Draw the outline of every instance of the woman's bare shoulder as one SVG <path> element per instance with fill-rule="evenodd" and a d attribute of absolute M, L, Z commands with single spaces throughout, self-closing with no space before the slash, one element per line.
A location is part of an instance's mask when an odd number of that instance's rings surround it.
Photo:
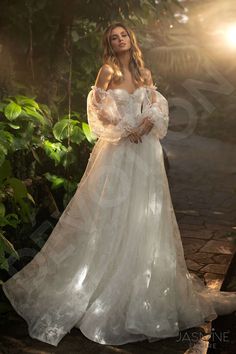
<path fill-rule="evenodd" d="M 150 75 L 151 74 L 151 70 L 146 67 L 144 67 L 140 69 L 141 73 L 145 75 Z"/>
<path fill-rule="evenodd" d="M 95 86 L 105 89 L 107 89 L 108 86 L 112 78 L 114 71 L 110 65 L 108 64 L 104 64 L 99 70 L 97 76 L 95 84 Z"/>
<path fill-rule="evenodd" d="M 152 75 L 151 70 L 145 67 L 140 69 L 141 73 L 141 74 L 143 78 L 144 79 L 146 84 L 151 86 L 152 85 L 153 85 Z"/>

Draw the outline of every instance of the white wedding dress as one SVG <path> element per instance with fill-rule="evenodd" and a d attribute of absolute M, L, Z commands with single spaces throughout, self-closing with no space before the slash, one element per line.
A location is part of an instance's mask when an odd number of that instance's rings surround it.
<path fill-rule="evenodd" d="M 216 291 L 205 286 L 199 278 L 189 273 L 186 266 L 180 234 L 172 204 L 160 141 L 167 133 L 168 121 L 168 102 L 155 87 L 140 87 L 131 94 L 123 89 L 105 90 L 92 86 L 87 102 L 88 120 L 91 130 L 98 138 L 90 156 L 87 167 L 75 194 L 66 208 L 50 236 L 38 254 L 23 268 L 3 284 L 4 292 L 15 309 L 27 322 L 30 336 L 44 342 L 57 346 L 60 341 L 73 327 L 78 327 L 87 338 L 98 343 L 119 345 L 129 342 L 141 341 L 147 339 L 151 342 L 162 338 L 178 336 L 180 330 L 193 327 L 214 319 L 220 314 L 226 314 L 236 310 L 236 293 L 231 293 Z M 152 131 L 142 137 L 142 143 L 132 143 L 127 136 L 132 128 L 139 124 L 146 115 L 154 124 Z"/>

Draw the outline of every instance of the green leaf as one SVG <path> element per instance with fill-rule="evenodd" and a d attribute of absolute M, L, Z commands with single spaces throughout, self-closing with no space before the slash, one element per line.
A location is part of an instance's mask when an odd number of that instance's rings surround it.
<path fill-rule="evenodd" d="M 42 112 L 48 117 L 51 119 L 52 119 L 51 116 L 51 112 L 50 108 L 46 105 L 44 104 L 40 104 L 40 108 L 41 112 Z"/>
<path fill-rule="evenodd" d="M 56 123 L 53 128 L 53 134 L 55 138 L 56 139 L 60 141 L 64 138 L 66 138 L 68 135 L 67 128 L 68 130 L 68 120 L 66 119 L 62 119 L 62 120 Z"/>
<path fill-rule="evenodd" d="M 22 218 L 24 222 L 29 222 L 31 219 L 31 209 L 28 203 L 22 198 L 21 198 L 17 200 L 18 205 L 19 204 L 21 211 L 20 209 L 21 217 Z"/>
<path fill-rule="evenodd" d="M 55 138 L 60 141 L 64 139 L 66 139 L 72 134 L 73 126 L 74 126 L 80 123 L 79 122 L 75 120 L 71 119 L 62 119 L 54 125 L 53 129 L 53 133 Z"/>
<path fill-rule="evenodd" d="M 9 225 L 15 228 L 16 228 L 16 227 L 19 222 L 18 216 L 16 214 L 12 213 L 8 214 L 5 216 L 1 216 L 0 214 L 0 227 L 5 227 L 3 226 Z"/>
<path fill-rule="evenodd" d="M 14 135 L 7 131 L 1 131 L 0 129 L 0 142 L 6 149 L 11 147 L 11 144 L 13 143 Z"/>
<path fill-rule="evenodd" d="M 27 193 L 27 196 L 30 201 L 35 205 L 35 202 L 32 195 L 29 193 Z"/>
<path fill-rule="evenodd" d="M 67 152 L 67 148 L 62 144 L 58 142 L 59 143 L 52 143 L 48 140 L 45 140 L 43 144 L 43 147 L 46 153 L 50 158 L 54 160 L 56 165 L 60 162 L 63 157 Z"/>
<path fill-rule="evenodd" d="M 22 198 L 27 197 L 27 193 L 28 193 L 25 185 L 22 181 L 16 178 L 13 177 L 8 179 L 8 184 L 13 188 L 14 194 L 14 199 L 19 202 Z"/>
<path fill-rule="evenodd" d="M 0 251 L 1 253 L 4 252 L 14 256 L 15 258 L 20 259 L 20 258 L 12 243 L 9 242 L 1 232 L 0 235 Z"/>
<path fill-rule="evenodd" d="M 12 150 L 15 151 L 23 149 L 24 151 L 27 147 L 28 148 L 29 141 L 28 141 L 24 138 L 20 136 L 20 137 L 15 136 L 12 146 Z"/>
<path fill-rule="evenodd" d="M 44 174 L 44 175 L 48 181 L 50 181 L 52 184 L 52 189 L 56 189 L 64 185 L 64 178 L 54 175 L 51 174 L 47 172 L 47 173 Z"/>
<path fill-rule="evenodd" d="M 17 95 L 16 97 L 15 95 L 16 102 L 20 105 L 27 106 L 31 106 L 38 110 L 39 110 L 39 106 L 37 102 L 34 99 L 26 97 L 27 96 L 23 96 Z"/>
<path fill-rule="evenodd" d="M 97 139 L 97 138 L 91 131 L 89 125 L 85 122 L 83 122 L 82 125 L 82 129 L 88 141 L 92 143 L 93 141 Z"/>
<path fill-rule="evenodd" d="M 12 226 L 12 227 L 16 228 L 16 227 L 20 221 L 21 220 L 19 220 L 17 215 L 13 213 L 9 213 L 11 214 L 7 214 L 5 217 L 7 221 L 8 225 Z"/>
<path fill-rule="evenodd" d="M 85 138 L 85 134 L 84 134 L 82 129 L 78 126 L 74 126 L 72 130 L 70 138 L 71 142 L 78 144 L 80 144 Z"/>
<path fill-rule="evenodd" d="M 21 113 L 22 109 L 19 105 L 12 101 L 12 102 L 7 105 L 4 110 L 4 113 L 7 119 L 11 121 L 16 119 Z"/>
<path fill-rule="evenodd" d="M 12 127 L 11 128 L 16 130 L 20 128 L 20 126 L 19 125 L 15 125 L 11 123 L 8 123 L 8 126 Z"/>
<path fill-rule="evenodd" d="M 44 116 L 39 113 L 32 107 L 33 108 L 28 107 L 24 107 L 23 110 L 29 117 L 34 118 L 43 125 L 47 122 L 46 121 L 44 117 Z"/>
<path fill-rule="evenodd" d="M 0 144 L 0 167 L 4 162 L 6 154 L 7 156 L 7 151 L 5 147 L 4 146 Z"/>
<path fill-rule="evenodd" d="M 36 160 L 40 165 L 41 163 L 40 159 L 37 153 L 34 148 L 31 148 L 32 155 L 33 155 L 35 160 Z"/>
<path fill-rule="evenodd" d="M 9 267 L 7 259 L 3 256 L 0 255 L 0 269 L 5 269 L 3 270 L 9 271 Z"/>
<path fill-rule="evenodd" d="M 7 151 L 8 152 L 6 147 L 0 143 L 0 150 L 5 154 L 3 155 L 7 155 Z"/>

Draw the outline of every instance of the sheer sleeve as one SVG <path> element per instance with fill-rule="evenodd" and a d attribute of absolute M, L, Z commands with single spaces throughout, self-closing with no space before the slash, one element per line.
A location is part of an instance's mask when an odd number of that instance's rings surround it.
<path fill-rule="evenodd" d="M 163 139 L 166 136 L 168 128 L 169 120 L 169 111 L 168 102 L 166 98 L 159 92 L 157 91 L 155 86 L 145 88 L 147 93 L 145 102 L 142 114 L 143 118 L 145 117 L 149 120 L 154 124 L 152 131 L 153 132 L 157 135 L 159 139 Z"/>
<path fill-rule="evenodd" d="M 120 115 L 115 101 L 110 92 L 95 86 L 92 86 L 87 98 L 87 112 L 88 122 L 90 129 L 95 136 L 107 141 L 114 143 L 119 142 L 123 138 L 127 137 L 131 133 L 131 128 Z"/>

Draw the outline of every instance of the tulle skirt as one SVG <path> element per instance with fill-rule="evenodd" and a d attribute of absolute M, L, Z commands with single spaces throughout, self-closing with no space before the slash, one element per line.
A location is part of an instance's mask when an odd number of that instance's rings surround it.
<path fill-rule="evenodd" d="M 75 193 L 48 239 L 38 254 L 23 268 L 3 284 L 4 292 L 17 312 L 27 321 L 30 336 L 44 342 L 57 346 L 60 341 L 73 327 L 77 327 L 87 338 L 98 343 L 120 345 L 125 343 L 145 340 L 154 341 L 164 338 L 178 336 L 180 330 L 190 328 L 214 319 L 220 314 L 226 314 L 236 310 L 236 293 L 219 292 L 206 287 L 201 280 L 189 272 L 186 266 L 180 234 L 172 204 L 164 163 L 162 147 L 155 134 L 143 135 L 142 143 L 135 144 L 126 139 L 114 144 L 101 140 L 97 141 L 90 156 L 87 167 Z"/>

